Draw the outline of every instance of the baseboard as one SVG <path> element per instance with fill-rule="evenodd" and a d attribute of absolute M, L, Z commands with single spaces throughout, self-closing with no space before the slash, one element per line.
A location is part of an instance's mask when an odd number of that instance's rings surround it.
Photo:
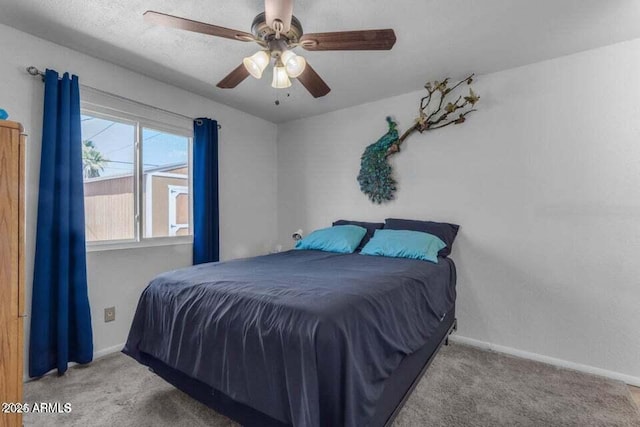
<path fill-rule="evenodd" d="M 621 381 L 627 384 L 640 387 L 640 377 L 636 377 L 620 373 L 560 359 L 552 357 L 508 347 L 453 334 L 449 337 L 451 341 L 483 349 L 490 350 L 518 357 L 548 364 L 562 368 L 569 369 L 600 376 L 615 380 Z"/>
<path fill-rule="evenodd" d="M 102 349 L 93 353 L 93 361 L 102 357 L 121 351 L 126 343 L 122 343 L 106 348 Z M 28 377 L 28 373 L 26 373 L 26 368 L 24 376 L 23 382 L 29 382 L 34 380 L 37 378 L 32 378 Z M 74 362 L 70 362 L 68 366 L 70 368 L 78 364 Z M 49 375 L 56 372 L 55 369 L 44 375 Z"/>
<path fill-rule="evenodd" d="M 93 359 L 98 359 L 107 355 L 114 353 L 119 352 L 124 348 L 125 344 L 126 343 L 122 343 L 94 352 Z"/>

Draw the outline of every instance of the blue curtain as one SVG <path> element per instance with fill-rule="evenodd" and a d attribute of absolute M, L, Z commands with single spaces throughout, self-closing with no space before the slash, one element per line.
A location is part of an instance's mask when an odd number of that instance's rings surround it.
<path fill-rule="evenodd" d="M 36 247 L 32 299 L 29 362 L 29 376 L 38 377 L 57 367 L 59 375 L 66 371 L 69 362 L 86 363 L 92 361 L 93 349 L 91 320 L 87 289 L 81 135 L 79 85 L 77 76 L 70 77 L 66 72 L 61 79 L 56 71 L 46 70 L 45 86 Z"/>
<path fill-rule="evenodd" d="M 205 118 L 199 118 L 194 121 L 193 164 L 193 196 L 194 218 L 193 232 L 194 236 L 193 251 L 193 264 L 219 261 L 219 201 L 218 178 L 218 125 L 217 121 Z"/>

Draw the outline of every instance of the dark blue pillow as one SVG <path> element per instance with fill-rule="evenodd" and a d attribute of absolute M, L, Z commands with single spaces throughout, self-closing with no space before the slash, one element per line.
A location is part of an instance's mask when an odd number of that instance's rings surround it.
<path fill-rule="evenodd" d="M 340 220 L 333 222 L 332 226 L 349 225 L 354 225 L 362 227 L 367 230 L 366 234 L 360 243 L 356 251 L 360 251 L 373 236 L 376 230 L 383 228 L 385 224 L 383 223 L 362 222 L 356 221 L 343 220 Z"/>
<path fill-rule="evenodd" d="M 459 229 L 459 225 L 446 223 L 441 223 L 429 221 L 423 221 L 389 218 L 385 220 L 384 229 L 420 231 L 434 235 L 441 239 L 447 246 L 443 249 L 439 251 L 438 255 L 445 257 L 451 253 L 452 247 L 456 236 Z"/>

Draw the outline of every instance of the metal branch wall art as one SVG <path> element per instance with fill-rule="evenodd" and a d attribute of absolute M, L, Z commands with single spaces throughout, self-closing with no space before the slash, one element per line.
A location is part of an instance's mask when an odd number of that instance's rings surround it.
<path fill-rule="evenodd" d="M 416 131 L 420 133 L 449 126 L 463 124 L 466 120 L 466 116 L 473 112 L 480 98 L 470 86 L 473 81 L 473 74 L 449 87 L 449 78 L 439 81 L 429 82 L 424 85 L 428 94 L 421 99 L 419 107 L 419 114 L 413 125 L 400 136 L 397 129 L 397 125 L 391 118 L 387 116 L 388 132 L 376 142 L 366 148 L 361 158 L 361 168 L 357 179 L 360 185 L 360 189 L 375 203 L 379 204 L 392 200 L 396 189 L 396 182 L 392 175 L 392 168 L 389 162 L 389 157 L 399 152 L 402 144 L 410 135 Z M 461 95 L 454 101 L 448 101 L 452 93 L 465 83 L 469 88 L 468 95 Z"/>

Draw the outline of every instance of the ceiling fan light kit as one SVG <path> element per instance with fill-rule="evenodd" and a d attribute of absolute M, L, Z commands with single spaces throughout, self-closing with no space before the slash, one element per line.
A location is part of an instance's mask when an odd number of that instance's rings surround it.
<path fill-rule="evenodd" d="M 264 71 L 270 62 L 270 57 L 267 51 L 262 50 L 257 52 L 250 57 L 243 58 L 243 64 L 246 69 L 254 78 L 259 79 L 261 78 Z"/>
<path fill-rule="evenodd" d="M 396 37 L 393 29 L 350 31 L 304 34 L 301 23 L 293 14 L 293 0 L 265 0 L 265 12 L 259 14 L 254 18 L 250 33 L 195 21 L 154 11 L 147 11 L 144 15 L 145 20 L 150 23 L 244 42 L 255 42 L 263 48 L 251 56 L 243 59 L 242 63 L 217 84 L 218 88 L 227 89 L 234 88 L 250 75 L 257 79 L 261 78 L 267 66 L 274 60 L 272 88 L 287 88 L 291 86 L 290 78 L 295 78 L 316 98 L 324 96 L 329 93 L 331 89 L 303 57 L 292 51 L 298 47 L 311 51 L 354 50 L 390 50 L 395 43 Z"/>
<path fill-rule="evenodd" d="M 290 80 L 285 67 L 282 63 L 282 61 L 278 60 L 275 65 L 273 70 L 273 74 L 272 87 L 278 89 L 282 89 L 290 87 L 292 84 Z"/>
<path fill-rule="evenodd" d="M 288 75 L 293 78 L 297 78 L 304 70 L 306 66 L 306 61 L 303 57 L 296 54 L 292 50 L 287 50 L 282 53 L 282 62 L 284 63 Z"/>
<path fill-rule="evenodd" d="M 290 78 L 297 78 L 303 73 L 306 66 L 306 60 L 292 51 L 287 49 L 287 44 L 280 41 L 273 41 L 269 43 L 269 49 L 259 51 L 249 57 L 243 58 L 243 64 L 250 75 L 257 79 L 261 78 L 265 69 L 274 57 L 274 65 L 272 87 L 277 88 L 287 88 L 291 86 Z"/>

